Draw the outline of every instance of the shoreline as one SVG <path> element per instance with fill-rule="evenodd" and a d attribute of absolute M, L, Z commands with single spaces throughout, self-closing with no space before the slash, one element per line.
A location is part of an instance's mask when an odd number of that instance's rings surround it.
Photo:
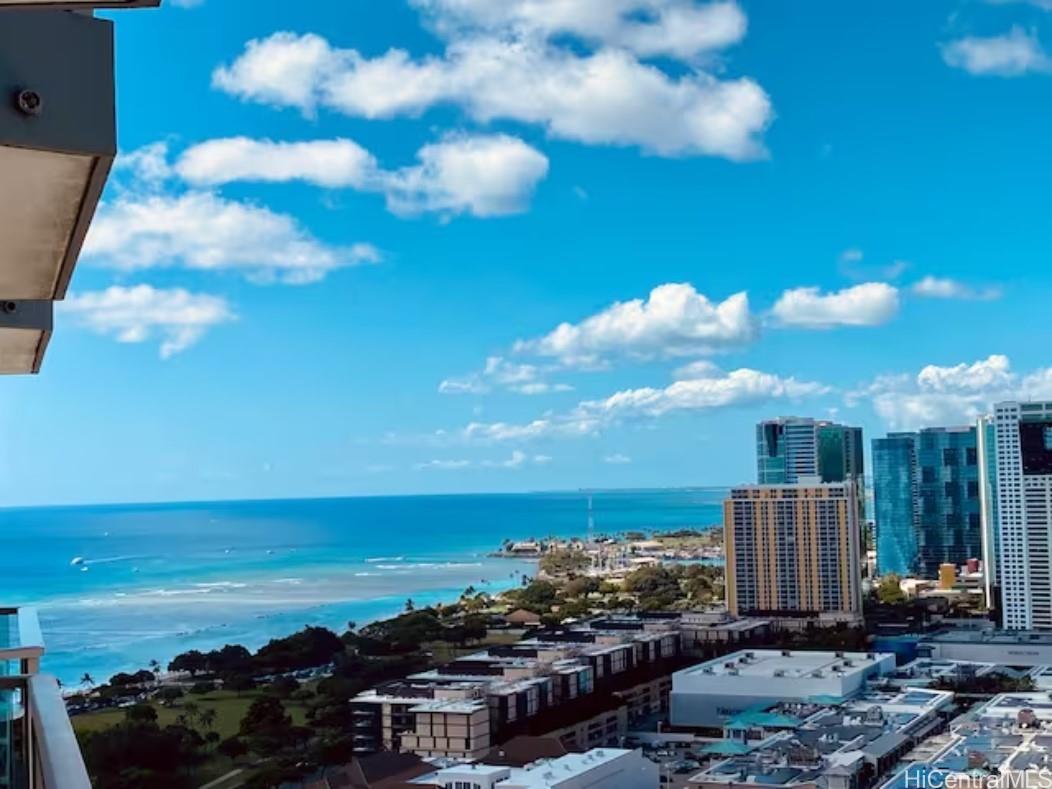
<path fill-rule="evenodd" d="M 38 607 L 46 643 L 45 670 L 73 686 L 86 671 L 98 680 L 194 649 L 210 650 L 231 642 L 256 647 L 314 624 L 342 631 L 349 619 L 361 625 L 398 614 L 409 596 L 419 605 L 455 601 L 468 586 L 495 594 L 519 584 L 522 574 L 537 576 L 537 557 L 497 558 L 489 556 L 506 542 L 541 538 L 555 542 L 586 537 L 587 499 L 579 494 L 536 498 L 528 496 L 432 497 L 424 501 L 395 497 L 381 503 L 347 499 L 188 508 L 174 503 L 136 509 L 115 505 L 79 511 L 23 513 L 10 524 L 19 533 L 36 534 L 35 551 L 8 554 L 6 565 L 0 540 L 0 570 L 17 571 L 33 581 L 15 590 L 13 604 Z M 720 514 L 711 493 L 596 496 L 597 532 L 605 536 L 712 530 Z M 71 557 L 82 557 L 88 569 L 71 565 Z"/>
<path fill-rule="evenodd" d="M 230 601 L 228 587 L 210 586 L 208 593 L 147 599 L 129 594 L 102 605 L 81 605 L 76 598 L 38 605 L 47 650 L 42 664 L 45 671 L 55 674 L 66 686 L 75 686 L 85 672 L 98 681 L 108 680 L 114 673 L 141 670 L 153 659 L 165 666 L 177 655 L 190 649 L 211 650 L 227 644 L 240 644 L 255 650 L 274 638 L 286 637 L 308 625 L 323 626 L 342 633 L 349 620 L 360 626 L 399 614 L 408 598 L 423 607 L 455 599 L 468 585 L 497 594 L 521 583 L 521 576 L 536 574 L 537 561 L 519 560 L 517 567 L 481 585 L 478 571 L 486 566 L 482 563 L 453 568 L 448 576 L 428 578 L 423 586 L 397 586 L 406 575 L 392 573 L 375 579 L 375 583 L 358 592 L 349 586 L 343 586 L 343 594 L 329 586 L 329 593 L 317 598 L 245 599 L 239 602 Z M 156 629 L 156 618 L 174 622 L 192 617 L 194 623 L 185 627 Z M 69 635 L 68 630 L 81 631 L 88 617 L 96 620 L 87 636 Z M 345 584 L 356 585 L 353 573 L 343 578 Z M 273 583 L 273 579 L 256 577 L 256 584 Z M 100 631 L 110 634 L 108 638 L 99 638 Z"/>

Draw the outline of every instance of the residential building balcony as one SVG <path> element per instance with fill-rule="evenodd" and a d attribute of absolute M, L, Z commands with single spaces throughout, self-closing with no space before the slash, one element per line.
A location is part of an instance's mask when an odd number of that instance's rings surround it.
<path fill-rule="evenodd" d="M 40 673 L 40 662 L 45 650 L 35 610 L 27 608 L 0 608 L 0 789 L 90 789 L 90 782 L 56 678 Z"/>

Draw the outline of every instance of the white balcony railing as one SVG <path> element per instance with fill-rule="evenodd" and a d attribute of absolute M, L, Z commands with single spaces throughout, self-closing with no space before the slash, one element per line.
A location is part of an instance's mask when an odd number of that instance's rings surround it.
<path fill-rule="evenodd" d="M 38 671 L 44 648 L 35 612 L 31 609 L 0 609 L 0 789 L 90 789 L 91 785 L 57 680 Z"/>

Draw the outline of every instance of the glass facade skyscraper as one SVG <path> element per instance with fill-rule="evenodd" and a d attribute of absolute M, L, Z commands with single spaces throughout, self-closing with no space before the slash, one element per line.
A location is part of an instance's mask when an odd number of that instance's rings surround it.
<path fill-rule="evenodd" d="M 901 576 L 912 575 L 915 571 L 917 556 L 917 490 L 916 433 L 901 433 L 873 440 L 872 444 L 876 561 L 878 575 L 895 574 Z"/>
<path fill-rule="evenodd" d="M 928 578 L 935 578 L 942 563 L 960 564 L 983 555 L 982 515 L 977 432 L 975 427 L 928 428 L 915 433 L 897 433 L 873 442 L 874 464 L 874 492 L 877 538 L 877 566 L 881 573 L 916 574 Z"/>
<path fill-rule="evenodd" d="M 817 440 L 818 474 L 823 483 L 839 482 L 854 478 L 861 480 L 864 475 L 864 461 L 862 428 L 821 422 L 817 427 Z"/>
<path fill-rule="evenodd" d="M 982 541 L 977 434 L 974 427 L 963 428 L 933 428 L 920 431 L 917 453 L 917 461 L 920 477 L 918 485 L 919 505 L 918 518 L 919 522 L 918 565 L 924 577 L 936 577 L 940 563 L 951 563 L 958 565 L 982 555 Z"/>
<path fill-rule="evenodd" d="M 852 427 L 804 417 L 786 417 L 762 422 L 756 427 L 757 454 L 757 480 L 759 484 L 796 484 L 805 480 L 825 483 L 842 482 L 850 478 L 862 479 L 864 473 L 862 429 L 858 427 Z"/>

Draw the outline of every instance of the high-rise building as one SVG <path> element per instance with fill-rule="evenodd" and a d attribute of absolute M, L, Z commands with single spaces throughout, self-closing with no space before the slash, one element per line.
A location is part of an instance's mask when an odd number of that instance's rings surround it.
<path fill-rule="evenodd" d="M 979 490 L 982 533 L 981 538 L 985 596 L 990 609 L 1001 612 L 1000 549 L 1000 536 L 997 515 L 997 466 L 995 421 L 989 416 L 979 417 L 977 425 L 977 444 L 979 464 Z"/>
<path fill-rule="evenodd" d="M 821 482 L 841 482 L 853 478 L 861 482 L 864 476 L 864 458 L 862 428 L 829 423 L 819 423 L 816 430 L 817 436 L 818 473 Z"/>
<path fill-rule="evenodd" d="M 983 554 L 979 453 L 976 427 L 925 428 L 915 433 L 896 433 L 873 442 L 874 494 L 878 570 L 882 573 L 916 574 L 935 579 L 944 563 L 958 565 Z"/>
<path fill-rule="evenodd" d="M 994 429 L 996 464 L 996 513 L 1000 543 L 1000 571 L 1003 623 L 1009 629 L 1052 629 L 1052 484 L 1052 402 L 1005 402 L 995 405 Z"/>
<path fill-rule="evenodd" d="M 762 422 L 756 426 L 757 456 L 757 483 L 762 484 L 794 484 L 802 481 L 841 482 L 853 477 L 862 479 L 864 471 L 862 429 L 857 427 L 852 427 L 806 417 L 783 417 Z"/>
<path fill-rule="evenodd" d="M 732 614 L 760 613 L 773 616 L 832 615 L 848 622 L 861 617 L 861 579 L 858 487 L 854 481 L 831 483 L 741 486 L 734 488 L 724 505 L 725 546 L 728 607 Z"/>
<path fill-rule="evenodd" d="M 937 577 L 943 563 L 962 565 L 969 559 L 981 556 L 982 549 L 978 451 L 976 427 L 930 428 L 920 431 L 917 452 L 919 505 L 918 510 L 919 529 L 918 556 L 919 571 L 927 578 Z"/>
<path fill-rule="evenodd" d="M 918 537 L 917 504 L 919 500 L 917 489 L 916 433 L 893 433 L 884 438 L 874 439 L 872 445 L 876 562 L 878 575 L 895 574 L 901 576 L 911 575 L 915 571 Z"/>

